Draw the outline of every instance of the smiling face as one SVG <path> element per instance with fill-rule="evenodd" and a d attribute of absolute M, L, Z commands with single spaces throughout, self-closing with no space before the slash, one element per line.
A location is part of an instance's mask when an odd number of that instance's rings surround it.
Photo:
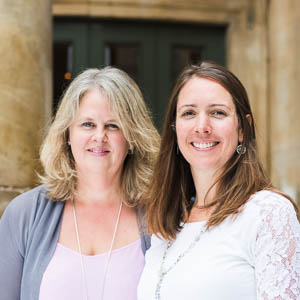
<path fill-rule="evenodd" d="M 103 173 L 107 175 L 120 176 L 122 171 L 123 164 L 128 152 L 128 144 L 123 134 L 107 99 L 98 89 L 93 89 L 85 93 L 81 100 L 78 112 L 75 119 L 69 128 L 69 140 L 75 163 L 75 168 L 79 177 L 88 175 L 90 173 Z"/>
<path fill-rule="evenodd" d="M 239 126 L 235 107 L 230 93 L 215 81 L 194 76 L 183 87 L 178 96 L 176 119 L 176 129 L 178 145 L 181 152 L 184 157 L 190 165 L 193 174 L 196 170 L 209 171 L 218 171 L 222 169 L 227 161 L 231 158 L 237 147 L 238 141 L 242 142 L 243 136 Z"/>

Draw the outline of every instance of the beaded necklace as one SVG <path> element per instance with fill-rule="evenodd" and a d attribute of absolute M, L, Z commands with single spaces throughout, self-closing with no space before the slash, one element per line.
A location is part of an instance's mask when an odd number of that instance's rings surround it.
<path fill-rule="evenodd" d="M 172 245 L 174 244 L 175 240 L 171 242 L 170 241 L 168 242 L 165 250 L 163 255 L 161 265 L 159 271 L 159 280 L 156 286 L 155 295 L 155 300 L 160 300 L 161 298 L 160 292 L 162 284 L 163 281 L 166 275 L 177 265 L 180 260 L 194 248 L 197 243 L 198 241 L 199 243 L 200 238 L 205 231 L 205 228 L 204 228 L 200 230 L 200 231 L 186 250 L 180 254 L 177 258 L 168 268 L 164 269 L 164 265 L 166 260 L 167 254 Z"/>

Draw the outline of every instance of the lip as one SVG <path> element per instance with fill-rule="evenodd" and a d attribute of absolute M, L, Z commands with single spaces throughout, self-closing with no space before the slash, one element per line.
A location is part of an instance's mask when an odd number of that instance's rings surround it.
<path fill-rule="evenodd" d="M 110 152 L 107 148 L 101 147 L 90 147 L 92 148 L 88 148 L 87 150 L 91 155 L 99 157 L 105 156 L 109 154 Z"/>
<path fill-rule="evenodd" d="M 200 151 L 209 151 L 215 148 L 220 142 L 216 141 L 208 140 L 203 140 L 199 141 L 193 141 L 190 143 L 195 150 Z"/>

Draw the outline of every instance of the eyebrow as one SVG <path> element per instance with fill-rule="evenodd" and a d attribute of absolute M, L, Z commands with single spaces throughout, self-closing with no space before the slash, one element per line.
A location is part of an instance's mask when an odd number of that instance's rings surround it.
<path fill-rule="evenodd" d="M 90 117 L 84 117 L 84 116 L 78 119 L 79 122 L 86 121 L 93 121 L 94 119 Z"/>
<path fill-rule="evenodd" d="M 94 121 L 94 118 L 88 117 L 81 117 L 79 120 L 79 122 L 86 121 Z M 115 119 L 109 119 L 105 121 L 105 123 L 112 122 L 117 122 L 117 120 Z"/>
<path fill-rule="evenodd" d="M 178 108 L 178 111 L 180 111 L 185 108 L 191 107 L 194 108 L 198 106 L 194 104 L 185 104 Z M 208 106 L 211 107 L 223 107 L 227 108 L 231 110 L 232 109 L 228 106 L 224 104 L 220 104 L 216 103 L 217 104 L 212 104 Z"/>
<path fill-rule="evenodd" d="M 187 105 L 183 105 L 178 108 L 178 112 L 179 111 L 185 108 L 190 107 L 196 107 L 196 105 L 192 104 L 185 104 Z"/>
<path fill-rule="evenodd" d="M 104 123 L 113 122 L 117 123 L 118 121 L 115 119 L 110 119 L 108 120 Z"/>
<path fill-rule="evenodd" d="M 222 104 L 211 104 L 213 105 L 209 105 L 209 107 L 217 107 L 215 106 L 219 107 L 222 106 L 220 107 L 224 107 L 230 109 L 231 109 L 228 105 Z"/>

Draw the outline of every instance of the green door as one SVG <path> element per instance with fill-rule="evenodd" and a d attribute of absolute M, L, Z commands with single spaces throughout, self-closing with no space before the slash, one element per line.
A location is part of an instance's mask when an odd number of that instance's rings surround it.
<path fill-rule="evenodd" d="M 90 67 L 102 67 L 108 65 L 114 65 L 129 73 L 138 83 L 145 97 L 146 102 L 153 114 L 156 125 L 160 128 L 162 124 L 169 95 L 176 77 L 187 64 L 198 62 L 205 59 L 213 60 L 225 66 L 225 38 L 226 28 L 219 26 L 205 26 L 184 24 L 150 23 L 127 21 L 109 21 L 99 20 L 65 19 L 54 19 L 54 105 L 54 112 L 60 95 L 70 79 L 83 70 Z"/>

